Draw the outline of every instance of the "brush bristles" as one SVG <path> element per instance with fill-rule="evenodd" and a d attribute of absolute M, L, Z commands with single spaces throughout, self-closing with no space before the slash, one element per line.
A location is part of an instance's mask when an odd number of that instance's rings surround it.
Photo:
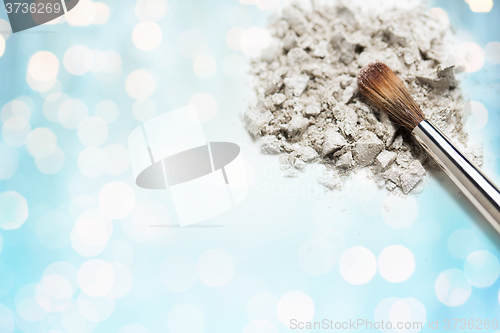
<path fill-rule="evenodd" d="M 368 64 L 360 70 L 357 80 L 359 91 L 367 98 L 378 108 L 387 112 L 393 121 L 411 131 L 421 122 L 425 120 L 425 116 L 408 91 L 405 85 L 393 71 L 385 64 L 379 62 Z"/>

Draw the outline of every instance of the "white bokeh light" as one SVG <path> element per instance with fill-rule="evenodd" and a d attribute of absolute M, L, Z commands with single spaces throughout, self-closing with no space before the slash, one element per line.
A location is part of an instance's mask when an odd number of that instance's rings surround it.
<path fill-rule="evenodd" d="M 0 35 L 6 40 L 9 38 L 12 32 L 11 33 L 11 28 L 10 24 L 7 20 L 3 19 L 0 19 L 0 31 L 1 31 Z"/>
<path fill-rule="evenodd" d="M 200 281 L 209 286 L 214 287 L 219 287 L 227 284 L 233 277 L 235 268 L 233 258 L 225 251 L 218 249 L 213 249 L 204 252 L 199 258 L 197 262 L 197 271 Z"/>
<path fill-rule="evenodd" d="M 175 306 L 168 316 L 167 320 L 168 328 L 170 333 L 202 333 L 205 328 L 205 322 L 203 314 L 198 308 L 193 305 L 189 304 Z"/>
<path fill-rule="evenodd" d="M 194 29 L 190 29 L 183 32 L 178 36 L 177 43 L 177 49 L 184 57 L 189 58 L 194 58 L 200 50 L 206 47 L 207 43 L 207 39 L 204 34 L 200 30 Z"/>
<path fill-rule="evenodd" d="M 161 270 L 161 278 L 164 285 L 170 290 L 174 292 L 183 292 L 189 290 L 195 283 L 197 279 L 196 270 L 196 264 L 189 258 L 183 255 L 176 255 L 167 259 L 163 264 Z"/>
<path fill-rule="evenodd" d="M 95 256 L 101 253 L 107 245 L 107 243 L 113 232 L 113 223 L 98 209 L 92 208 L 94 209 L 88 209 L 84 211 L 79 215 L 70 235 L 71 243 L 74 250 L 82 256 L 87 257 Z"/>
<path fill-rule="evenodd" d="M 48 89 L 42 90 L 39 91 L 41 97 L 46 98 L 52 94 L 61 94 L 62 92 L 62 86 L 61 82 L 57 79 L 53 79 L 55 80 L 51 81 L 50 86 Z M 34 109 L 34 107 L 31 108 Z"/>
<path fill-rule="evenodd" d="M 126 90 L 129 96 L 135 99 L 145 99 L 149 97 L 154 93 L 156 84 L 155 80 L 152 74 L 147 71 L 143 70 L 136 70 L 127 77 L 126 82 Z"/>
<path fill-rule="evenodd" d="M 62 312 L 70 305 L 73 298 L 73 288 L 70 282 L 62 276 L 57 274 L 51 274 L 44 276 L 36 288 L 36 298 L 38 303 L 45 311 L 52 312 Z"/>
<path fill-rule="evenodd" d="M 119 262 L 129 266 L 132 264 L 134 257 L 134 251 L 132 247 L 131 247 L 129 243 L 123 240 L 116 240 L 110 242 L 107 246 L 103 253 L 103 259 L 108 262 L 110 262 L 113 267 L 114 262 Z"/>
<path fill-rule="evenodd" d="M 30 322 L 39 321 L 47 317 L 48 311 L 43 308 L 39 304 L 36 293 L 37 285 L 35 284 L 29 284 L 20 288 L 17 292 L 15 298 L 15 306 L 17 314 L 23 319 Z"/>
<path fill-rule="evenodd" d="M 190 105 L 195 105 L 199 118 L 201 122 L 207 122 L 213 119 L 217 115 L 218 104 L 215 98 L 211 95 L 207 93 L 198 93 L 191 97 L 188 103 Z"/>
<path fill-rule="evenodd" d="M 74 75 L 82 75 L 86 73 L 91 70 L 94 61 L 92 52 L 87 46 L 83 45 L 73 45 L 65 52 L 63 60 L 64 66 L 68 72 Z"/>
<path fill-rule="evenodd" d="M 270 32 L 268 30 L 261 27 L 250 27 L 243 32 L 241 36 L 240 43 L 241 48 L 246 55 L 250 57 L 256 57 L 260 55 L 262 51 L 269 47 L 271 43 L 272 39 Z"/>
<path fill-rule="evenodd" d="M 343 252 L 339 261 L 339 266 L 340 272 L 343 278 L 350 283 L 356 285 L 368 283 L 374 276 L 377 270 L 377 266 L 376 259 L 372 252 L 365 248 L 360 246 L 352 247 Z"/>
<path fill-rule="evenodd" d="M 88 26 L 92 24 L 96 18 L 97 13 L 96 12 L 96 7 L 92 0 L 80 0 L 77 6 L 70 11 L 65 14 L 65 17 L 68 23 L 72 26 Z"/>
<path fill-rule="evenodd" d="M 167 0 L 137 0 L 135 8 L 135 12 L 140 21 L 156 21 L 161 19 L 165 15 L 168 10 L 168 4 Z"/>
<path fill-rule="evenodd" d="M 415 257 L 411 251 L 402 245 L 393 245 L 387 247 L 382 250 L 377 259 L 379 272 L 382 277 L 390 282 L 397 283 L 405 281 L 411 277 L 415 270 Z"/>
<path fill-rule="evenodd" d="M 19 117 L 14 117 L 7 120 L 3 125 L 1 134 L 4 142 L 10 146 L 15 147 L 21 147 L 26 143 L 28 136 L 31 131 L 31 127 L 27 120 L 23 118 Z"/>
<path fill-rule="evenodd" d="M 4 122 L 11 118 L 16 117 L 24 118 L 27 121 L 29 121 L 31 116 L 31 109 L 26 102 L 18 99 L 10 101 L 4 105 L 1 111 L 0 116 L 1 121 Z"/>
<path fill-rule="evenodd" d="M 8 179 L 14 175 L 17 170 L 19 166 L 19 159 L 18 155 L 17 150 L 9 146 L 2 142 L 0 142 L 0 161 L 2 161 L 0 164 L 0 180 Z"/>
<path fill-rule="evenodd" d="M 113 286 L 111 290 L 110 294 L 105 297 L 111 297 L 115 299 L 123 298 L 128 294 L 131 289 L 133 285 L 133 276 L 131 271 L 124 263 L 116 261 L 112 261 L 114 262 L 109 262 L 112 268 L 114 273 L 115 279 Z"/>
<path fill-rule="evenodd" d="M 105 320 L 109 318 L 113 312 L 115 308 L 115 302 L 113 298 L 101 296 L 99 297 L 92 297 L 85 293 L 86 292 L 81 292 L 78 297 L 77 300 L 78 309 L 84 318 L 92 322 L 100 322 Z"/>
<path fill-rule="evenodd" d="M 78 303 L 74 301 L 66 310 L 62 312 L 61 317 L 61 321 L 64 328 L 68 333 L 88 333 L 92 332 L 95 328 L 97 324 L 86 319 L 79 310 Z"/>
<path fill-rule="evenodd" d="M 455 56 L 459 62 L 460 67 L 463 67 L 465 71 L 470 73 L 475 72 L 481 69 L 485 62 L 485 53 L 483 49 L 477 44 L 472 42 L 467 42 L 459 45 L 457 49 L 454 53 Z"/>
<path fill-rule="evenodd" d="M 122 327 L 118 333 L 151 333 L 151 331 L 145 326 L 141 324 L 137 323 L 131 323 L 133 324 L 124 325 L 126 326 Z"/>
<path fill-rule="evenodd" d="M 215 73 L 216 69 L 216 63 L 214 58 L 209 55 L 203 54 L 201 54 L 196 57 L 193 62 L 193 70 L 195 74 L 201 78 L 206 78 L 210 77 Z"/>
<path fill-rule="evenodd" d="M 283 295 L 279 300 L 277 306 L 277 312 L 279 320 L 286 326 L 290 327 L 292 318 L 300 322 L 306 322 L 310 321 L 314 317 L 315 309 L 313 300 L 305 293 L 301 291 L 291 291 Z"/>
<path fill-rule="evenodd" d="M 112 219 L 119 219 L 127 217 L 132 212 L 135 207 L 136 202 L 135 199 L 135 194 L 131 187 L 125 183 L 117 181 L 109 183 L 102 188 L 98 196 L 98 202 L 101 209 L 106 216 Z"/>
<path fill-rule="evenodd" d="M 78 282 L 81 290 L 91 297 L 99 297 L 107 295 L 112 289 L 115 279 L 114 271 L 111 265 L 100 259 L 94 259 L 85 262 L 80 268 L 78 272 Z"/>
<path fill-rule="evenodd" d="M 154 102 L 149 99 L 141 99 L 143 100 L 139 100 L 135 101 L 132 107 L 132 112 L 135 118 L 139 121 L 144 122 L 152 118 L 156 115 L 156 106 Z"/>
<path fill-rule="evenodd" d="M 69 263 L 64 261 L 58 261 L 50 264 L 45 270 L 43 274 L 43 277 L 51 275 L 58 275 L 63 277 L 70 283 L 72 287 L 73 293 L 79 288 L 77 278 L 77 271 L 75 267 Z"/>
<path fill-rule="evenodd" d="M 447 244 L 448 248 L 452 255 L 460 259 L 465 259 L 473 252 L 480 249 L 480 245 L 477 237 L 473 231 L 468 229 L 458 229 L 449 236 Z"/>
<path fill-rule="evenodd" d="M 65 155 L 62 149 L 57 145 L 54 151 L 51 155 L 44 158 L 35 158 L 35 162 L 36 166 L 41 173 L 52 175 L 60 171 L 64 167 L 65 161 Z"/>
<path fill-rule="evenodd" d="M 324 239 L 320 238 L 311 238 L 304 242 L 299 249 L 298 258 L 300 266 L 309 274 L 314 275 L 320 275 L 328 272 L 336 261 L 337 261 L 338 255 L 335 251 L 334 246 Z"/>
<path fill-rule="evenodd" d="M 333 253 L 331 254 L 334 258 L 334 262 L 337 262 L 341 254 L 346 250 L 347 246 L 345 237 L 343 233 L 337 229 L 331 226 L 324 226 L 316 229 L 311 238 L 321 238 L 325 240 L 330 243 L 333 247 Z"/>
<path fill-rule="evenodd" d="M 46 158 L 54 153 L 57 147 L 57 138 L 55 134 L 51 129 L 39 127 L 31 131 L 27 139 L 27 148 L 29 152 L 33 157 L 38 158 Z"/>
<path fill-rule="evenodd" d="M 280 0 L 256 0 L 256 4 L 259 9 L 264 10 L 268 10 L 273 11 L 279 8 L 280 2 Z"/>
<path fill-rule="evenodd" d="M 76 99 L 68 99 L 60 104 L 58 111 L 58 118 L 60 123 L 65 127 L 71 129 L 77 129 L 81 122 L 87 117 L 88 113 L 88 109 L 84 102 L 80 100 Z"/>
<path fill-rule="evenodd" d="M 468 0 L 465 2 L 468 2 L 470 7 L 471 11 L 479 13 L 485 13 L 490 12 L 494 4 L 493 0 Z"/>
<path fill-rule="evenodd" d="M 38 81 L 32 78 L 29 72 L 26 75 L 26 80 L 30 88 L 37 92 L 44 93 L 50 91 L 57 83 L 57 78 L 55 78 L 49 81 Z"/>
<path fill-rule="evenodd" d="M 426 310 L 424 306 L 421 302 L 414 298 L 404 298 L 396 301 L 392 306 L 389 312 L 389 317 L 391 322 L 393 326 L 397 332 L 414 333 L 419 332 L 423 326 L 415 325 L 415 323 L 426 323 L 427 317 Z M 398 328 L 398 323 L 403 323 L 403 328 Z"/>
<path fill-rule="evenodd" d="M 104 72 L 109 74 L 114 73 L 119 73 L 121 69 L 122 63 L 121 57 L 119 53 L 117 51 L 113 50 L 106 50 L 105 52 L 104 50 L 105 63 Z"/>
<path fill-rule="evenodd" d="M 78 167 L 82 174 L 86 175 L 85 176 L 93 178 L 98 177 L 103 174 L 106 170 L 108 161 L 106 152 L 102 149 L 98 147 L 86 147 L 78 156 Z"/>
<path fill-rule="evenodd" d="M 478 131 L 485 127 L 488 122 L 488 117 L 489 113 L 485 106 L 481 102 L 475 101 L 469 101 L 466 105 L 466 112 L 470 114 L 466 121 L 465 125 L 465 129 L 469 131 Z"/>
<path fill-rule="evenodd" d="M 7 191 L 0 193 L 0 228 L 4 230 L 12 230 L 20 228 L 28 218 L 29 212 L 28 204 L 26 200 L 20 193 L 13 191 Z"/>
<path fill-rule="evenodd" d="M 127 149 L 121 145 L 117 144 L 110 144 L 104 148 L 104 152 L 105 152 L 107 156 L 106 173 L 110 175 L 119 175 L 124 173 L 128 169 L 129 165 L 129 155 Z"/>
<path fill-rule="evenodd" d="M 80 214 L 71 232 L 72 240 L 78 239 L 79 242 L 85 246 L 92 248 L 104 248 L 113 232 L 113 225 L 111 220 L 104 216 L 100 210 L 96 209 L 89 209 Z"/>
<path fill-rule="evenodd" d="M 433 18 L 440 24 L 443 29 L 448 28 L 450 24 L 449 19 L 447 12 L 443 9 L 438 7 L 434 7 L 436 8 L 433 8 L 428 11 L 428 15 L 432 18 Z"/>
<path fill-rule="evenodd" d="M 146 241 L 148 244 L 158 246 L 166 246 L 172 241 L 175 233 L 174 229 L 170 228 L 164 228 L 164 226 L 170 225 L 169 212 L 163 204 L 157 201 L 145 201 L 138 204 L 132 214 L 132 221 L 123 225 L 125 231 L 129 236 L 132 239 L 136 241 Z"/>
<path fill-rule="evenodd" d="M 379 323 L 380 330 L 385 333 L 404 333 L 418 333 L 423 326 L 424 328 L 427 318 L 427 312 L 423 304 L 418 300 L 414 298 L 404 298 L 390 297 L 379 302 L 374 311 L 374 320 Z M 380 327 L 382 320 L 384 323 L 383 328 Z M 420 327 L 419 323 L 423 323 L 422 327 Z"/>
<path fill-rule="evenodd" d="M 56 56 L 52 53 L 47 51 L 40 51 L 33 55 L 30 59 L 28 66 L 28 73 L 32 79 L 41 82 L 50 82 L 56 78 L 59 70 L 59 61 Z"/>
<path fill-rule="evenodd" d="M 78 131 L 78 137 L 81 143 L 86 146 L 99 146 L 103 144 L 107 140 L 108 134 L 108 127 L 105 121 L 98 117 L 88 117 L 79 124 Z"/>
<path fill-rule="evenodd" d="M 493 65 L 497 65 L 500 64 L 500 42 L 496 41 L 495 41 L 488 43 L 485 48 L 486 57 L 486 61 Z"/>
<path fill-rule="evenodd" d="M 45 98 L 43 106 L 43 112 L 46 118 L 50 121 L 56 123 L 60 123 L 59 116 L 59 109 L 62 103 L 63 103 L 70 98 L 66 95 L 59 92 L 55 92 L 50 94 Z"/>
<path fill-rule="evenodd" d="M 155 22 L 140 22 L 142 23 L 137 24 L 133 30 L 132 36 L 132 40 L 134 44 L 138 49 L 146 51 L 150 51 L 155 49 L 161 44 L 162 38 L 162 30 Z"/>
<path fill-rule="evenodd" d="M 119 114 L 119 109 L 115 102 L 108 100 L 103 100 L 98 103 L 95 108 L 95 115 L 103 119 L 108 124 L 112 123 L 118 118 Z"/>
<path fill-rule="evenodd" d="M 244 328 L 243 333 L 279 333 L 279 331 L 277 327 L 271 322 L 267 320 L 263 319 L 259 320 L 256 320 L 252 321 Z"/>
<path fill-rule="evenodd" d="M 418 205 L 416 199 L 412 196 L 403 196 L 399 195 L 389 194 L 384 201 L 381 207 L 382 216 L 385 222 L 390 226 L 395 229 L 404 229 L 410 227 L 416 220 L 418 216 Z"/>
<path fill-rule="evenodd" d="M 2 57 L 5 51 L 5 40 L 3 36 L 1 34 L 0 37 L 0 57 Z"/>
<path fill-rule="evenodd" d="M 247 317 L 249 321 L 258 320 L 267 320 L 274 323 L 278 321 L 277 309 L 279 298 L 275 294 L 268 292 L 261 292 L 252 296 L 248 302 L 246 306 L 246 311 Z"/>
<path fill-rule="evenodd" d="M 101 25 L 107 23 L 109 20 L 111 11 L 109 6 L 106 4 L 102 2 L 96 2 L 94 3 L 95 9 L 95 17 L 92 23 L 97 25 Z"/>
<path fill-rule="evenodd" d="M 490 252 L 485 250 L 480 250 L 472 253 L 468 256 L 464 264 L 464 272 L 469 278 L 473 286 L 481 288 L 488 287 L 492 285 L 497 280 L 500 273 L 500 265 L 497 257 Z"/>
<path fill-rule="evenodd" d="M 245 29 L 244 29 L 240 27 L 234 27 L 229 30 L 226 34 L 225 38 L 227 46 L 231 49 L 235 51 L 237 51 L 241 50 L 241 37 Z"/>
<path fill-rule="evenodd" d="M 435 283 L 435 291 L 438 299 L 444 304 L 450 307 L 458 306 L 464 304 L 471 295 L 471 284 L 470 280 L 464 272 L 458 269 L 450 269 L 441 273 L 438 277 Z"/>

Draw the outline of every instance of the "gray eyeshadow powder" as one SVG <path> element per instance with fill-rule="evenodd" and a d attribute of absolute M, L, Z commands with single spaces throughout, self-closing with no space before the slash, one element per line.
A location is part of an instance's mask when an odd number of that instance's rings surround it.
<path fill-rule="evenodd" d="M 356 76 L 361 67 L 375 61 L 385 62 L 402 78 L 427 117 L 450 138 L 465 150 L 466 154 L 478 165 L 482 165 L 482 147 L 466 147 L 467 136 L 463 129 L 464 98 L 455 78 L 453 65 L 447 62 L 449 28 L 425 12 L 424 8 L 386 10 L 382 16 L 361 11 L 344 3 L 328 6 L 315 6 L 312 11 L 306 11 L 297 6 L 289 6 L 283 9 L 282 15 L 273 19 L 268 28 L 273 38 L 271 45 L 256 59 L 252 60 L 250 73 L 255 96 L 243 116 L 248 132 L 259 139 L 262 150 L 267 153 L 280 154 L 279 160 L 285 176 L 296 177 L 311 161 L 326 164 L 326 174 L 318 180 L 331 189 L 340 187 L 345 179 L 358 170 L 366 167 L 378 184 L 390 190 L 398 189 L 406 194 L 415 189 L 430 169 L 437 167 L 407 132 L 390 121 L 384 112 L 379 112 L 358 94 Z"/>

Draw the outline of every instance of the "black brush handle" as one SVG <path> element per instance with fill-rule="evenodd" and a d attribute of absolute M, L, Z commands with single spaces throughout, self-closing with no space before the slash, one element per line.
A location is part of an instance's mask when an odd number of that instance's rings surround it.
<path fill-rule="evenodd" d="M 428 121 L 424 119 L 411 133 L 417 140 L 443 169 L 448 176 L 484 216 L 500 234 L 500 191 L 477 167 L 456 148 L 444 134 Z"/>

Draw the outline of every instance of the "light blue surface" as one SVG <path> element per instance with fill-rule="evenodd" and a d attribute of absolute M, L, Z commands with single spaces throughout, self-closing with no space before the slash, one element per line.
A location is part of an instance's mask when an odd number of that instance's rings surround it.
<path fill-rule="evenodd" d="M 386 194 L 360 181 L 350 182 L 341 193 L 326 192 L 316 181 L 315 166 L 297 179 L 282 178 L 276 156 L 263 155 L 244 129 L 239 117 L 248 102 L 248 89 L 244 77 L 228 77 L 222 70 L 223 59 L 232 53 L 244 54 L 227 47 L 224 35 L 233 27 L 265 26 L 270 12 L 262 11 L 253 5 L 244 6 L 235 1 L 169 1 L 168 13 L 157 23 L 163 31 L 162 45 L 153 51 L 139 51 L 131 41 L 132 30 L 139 21 L 134 12 L 135 1 L 105 1 L 111 9 L 111 20 L 103 26 L 71 27 L 66 24 L 42 26 L 8 37 L 4 54 L 0 59 L 0 106 L 22 95 L 33 100 L 30 128 L 47 127 L 54 132 L 66 156 L 63 168 L 53 176 L 40 172 L 25 146 L 16 148 L 20 165 L 13 176 L 0 182 L 0 192 L 15 191 L 27 199 L 30 216 L 18 230 L 0 230 L 0 305 L 0 332 L 9 332 L 10 315 L 14 314 L 16 325 L 14 332 L 91 332 L 118 332 L 127 324 L 140 323 L 152 332 L 222 332 L 253 332 L 249 323 L 255 319 L 269 319 L 275 328 L 262 332 L 294 332 L 278 320 L 275 302 L 288 292 L 302 291 L 314 302 L 314 320 L 331 319 L 335 321 L 363 319 L 375 321 L 374 312 L 381 301 L 390 297 L 415 298 L 425 307 L 427 320 L 462 319 L 500 319 L 499 291 L 500 285 L 493 259 L 488 255 L 486 266 L 480 268 L 481 278 L 472 276 L 471 294 L 463 305 L 452 307 L 441 302 L 436 295 L 435 284 L 442 272 L 452 269 L 475 273 L 475 266 L 465 260 L 472 251 L 486 250 L 496 258 L 500 257 L 500 238 L 443 174 L 432 174 L 425 189 L 416 199 L 418 217 L 408 229 L 394 229 L 385 222 L 380 210 Z M 109 134 L 103 146 L 114 143 L 127 147 L 127 135 L 141 123 L 132 116 L 133 99 L 125 92 L 126 77 L 136 69 L 147 69 L 156 79 L 156 88 L 150 99 L 155 103 L 158 114 L 186 105 L 193 94 L 201 92 L 210 93 L 218 102 L 217 116 L 203 124 L 206 140 L 234 142 L 241 146 L 251 176 L 250 191 L 246 200 L 236 208 L 206 222 L 221 228 L 157 229 L 166 235 L 158 241 L 138 240 L 130 230 L 134 214 L 112 221 L 113 229 L 107 248 L 96 256 L 84 257 L 73 249 L 70 236 L 80 210 L 73 201 L 77 194 L 85 193 L 97 200 L 101 188 L 109 182 L 122 181 L 134 188 L 136 204 L 155 199 L 171 210 L 166 194 L 135 188 L 130 168 L 119 176 L 105 175 L 95 178 L 82 177 L 78 167 L 78 156 L 85 147 L 79 142 L 77 131 L 46 120 L 43 111 L 44 96 L 27 85 L 26 75 L 31 55 L 43 50 L 52 52 L 59 61 L 58 79 L 62 85 L 62 93 L 85 102 L 91 117 L 100 100 L 113 100 L 120 109 L 119 119 L 109 124 Z M 125 297 L 114 300 L 114 309 L 108 319 L 82 330 L 80 323 L 68 331 L 59 312 L 35 316 L 36 309 L 24 309 L 23 302 L 35 295 L 34 289 L 51 263 L 65 260 L 79 270 L 85 261 L 102 258 L 106 262 L 117 261 L 128 267 L 133 279 L 132 287 Z M 345 249 L 362 246 L 376 257 L 388 246 L 400 244 L 414 254 L 416 269 L 409 279 L 400 283 L 389 282 L 378 271 L 367 284 L 353 285 L 341 276 L 338 260 Z M 500 181 L 500 134 L 500 97 L 492 84 L 500 82 L 500 66 L 487 63 L 476 73 L 460 75 L 462 88 L 470 99 L 484 104 L 489 114 L 487 125 L 476 136 L 485 142 L 485 171 L 494 179 Z M 500 3 L 487 14 L 473 13 L 464 0 L 436 0 L 431 3 L 446 10 L 453 28 L 466 30 L 483 49 L 489 42 L 500 41 Z M 102 50 L 113 49 L 122 56 L 121 75 L 109 82 L 100 81 L 92 72 L 79 76 L 68 73 L 63 64 L 64 52 L 75 43 Z M 204 32 L 218 69 L 210 78 L 199 78 L 193 71 L 193 60 L 183 57 L 176 47 L 179 34 L 188 29 L 198 29 Z M 205 252 L 213 249 L 222 249 L 234 264 L 234 274 L 224 286 L 209 286 L 200 259 Z M 162 283 L 162 268 L 166 260 L 177 255 L 185 256 L 175 259 L 185 265 L 186 277 L 173 282 L 181 290 L 185 279 L 195 278 L 186 291 L 173 292 Z M 272 293 L 266 305 L 255 309 L 250 301 L 253 295 L 263 292 Z M 332 264 L 322 271 L 322 263 L 314 260 L 325 252 Z M 476 279 L 480 285 L 488 276 L 496 282 L 486 287 L 473 286 Z M 142 332 L 140 326 L 131 326 L 121 333 Z M 244 10 L 239 22 L 234 22 L 235 10 Z M 396 220 L 405 220 L 412 211 L 404 211 Z M 53 211 L 66 214 L 58 217 L 43 215 Z M 0 203 L 0 210 L 10 210 L 13 206 Z M 30 316 L 40 320 L 26 321 L 20 313 Z M 52 235 L 53 241 L 40 242 L 48 234 Z M 310 244 L 317 255 L 307 256 Z M 72 297 L 76 300 L 82 292 L 77 288 Z M 223 284 L 224 277 L 213 278 Z M 252 314 L 262 309 L 261 317 Z M 0 18 L 7 18 L 2 8 Z"/>

